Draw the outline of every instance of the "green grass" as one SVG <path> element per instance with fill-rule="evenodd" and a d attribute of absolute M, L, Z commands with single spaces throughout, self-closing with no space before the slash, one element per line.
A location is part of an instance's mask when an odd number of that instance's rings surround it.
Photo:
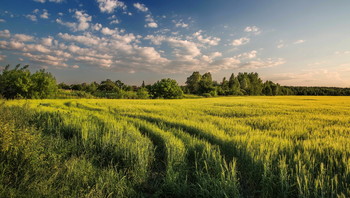
<path fill-rule="evenodd" d="M 350 197 L 350 97 L 307 97 L 285 96 L 283 97 L 242 97 L 198 98 L 178 100 L 122 100 L 88 99 L 18 100 L 4 102 L 0 108 L 0 171 L 0 197 L 177 197 Z"/>

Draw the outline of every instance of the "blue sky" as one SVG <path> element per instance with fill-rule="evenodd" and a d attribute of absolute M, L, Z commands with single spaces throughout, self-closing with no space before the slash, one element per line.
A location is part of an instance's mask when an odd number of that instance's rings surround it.
<path fill-rule="evenodd" d="M 222 77 L 229 77 L 231 73 L 246 72 L 258 72 L 264 80 L 271 80 L 283 85 L 332 86 L 350 87 L 350 1 L 346 0 L 331 1 L 327 0 L 299 0 L 289 1 L 267 0 L 263 1 L 241 0 L 193 0 L 189 1 L 153 0 L 134 1 L 102 0 L 2 0 L 0 11 L 0 66 L 22 64 L 29 64 L 32 71 L 43 68 L 54 74 L 59 82 L 74 83 L 100 81 L 109 78 L 113 80 L 119 79 L 128 84 L 152 83 L 162 78 L 170 77 L 183 84 L 192 71 L 211 72 L 215 80 L 221 81 Z"/>

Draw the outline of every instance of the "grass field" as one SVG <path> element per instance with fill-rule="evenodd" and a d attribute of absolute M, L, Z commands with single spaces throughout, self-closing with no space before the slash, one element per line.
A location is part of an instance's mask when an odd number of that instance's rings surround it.
<path fill-rule="evenodd" d="M 350 97 L 286 97 L 233 97 L 174 100 L 114 100 L 92 99 L 44 100 L 22 100 L 6 101 L 1 105 L 0 132 L 1 154 L 0 197 L 23 195 L 38 197 L 56 196 L 71 197 L 269 197 L 350 197 Z"/>

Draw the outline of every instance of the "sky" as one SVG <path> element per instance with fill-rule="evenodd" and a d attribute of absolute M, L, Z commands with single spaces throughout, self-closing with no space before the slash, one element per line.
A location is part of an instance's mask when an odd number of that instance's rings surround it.
<path fill-rule="evenodd" d="M 58 82 L 75 83 L 101 81 L 106 79 L 119 80 L 131 85 L 141 85 L 142 81 L 150 84 L 163 78 L 174 78 L 182 85 L 193 71 L 210 72 L 219 83 L 223 77 L 228 78 L 232 73 L 247 72 L 258 72 L 262 79 L 293 86 L 327 86 L 350 87 L 350 1 L 346 0 L 295 0 L 291 1 L 265 0 L 150 0 L 131 1 L 127 0 L 1 0 L 0 15 L 0 69 L 6 65 L 29 64 L 32 72 L 43 68 L 55 75 Z"/>

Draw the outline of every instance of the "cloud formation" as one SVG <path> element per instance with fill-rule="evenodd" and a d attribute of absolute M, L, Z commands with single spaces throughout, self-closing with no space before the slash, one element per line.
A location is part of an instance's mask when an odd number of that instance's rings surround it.
<path fill-rule="evenodd" d="M 260 27 L 259 29 L 257 26 L 247 26 L 244 30 L 244 31 L 249 33 L 253 33 L 257 35 L 261 33 Z"/>
<path fill-rule="evenodd" d="M 110 13 L 112 13 L 116 10 L 114 9 L 120 8 L 124 10 L 126 10 L 127 7 L 126 6 L 124 3 L 124 2 L 116 0 L 97 0 L 98 4 L 99 4 L 99 8 L 101 12 Z"/>
<path fill-rule="evenodd" d="M 148 9 L 144 4 L 138 3 L 134 3 L 133 6 L 137 9 L 142 12 L 147 12 L 148 10 Z"/>
<path fill-rule="evenodd" d="M 239 46 L 244 45 L 248 43 L 249 43 L 250 39 L 246 37 L 241 37 L 243 38 L 236 39 L 232 41 L 232 45 L 235 46 Z"/>

